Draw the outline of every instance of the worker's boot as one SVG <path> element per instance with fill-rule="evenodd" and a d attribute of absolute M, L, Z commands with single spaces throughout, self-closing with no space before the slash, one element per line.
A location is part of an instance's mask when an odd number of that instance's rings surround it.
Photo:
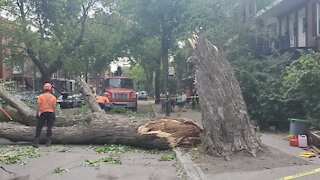
<path fill-rule="evenodd" d="M 33 142 L 33 146 L 34 148 L 38 148 L 39 146 L 39 138 L 35 138 Z"/>
<path fill-rule="evenodd" d="M 47 147 L 51 146 L 51 137 L 47 137 L 47 141 L 46 145 Z"/>

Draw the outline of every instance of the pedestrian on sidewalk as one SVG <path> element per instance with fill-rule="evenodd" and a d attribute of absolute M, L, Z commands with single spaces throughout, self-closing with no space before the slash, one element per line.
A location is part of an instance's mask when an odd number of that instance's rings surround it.
<path fill-rule="evenodd" d="M 171 112 L 174 112 L 175 107 L 176 103 L 176 98 L 173 94 L 170 98 L 171 108 Z"/>
<path fill-rule="evenodd" d="M 184 113 L 186 111 L 184 105 L 185 107 L 185 105 L 187 98 L 186 93 L 185 95 L 184 91 L 181 91 L 180 95 L 178 95 L 177 100 L 177 102 L 176 103 L 179 108 L 179 111 L 183 111 Z"/>
<path fill-rule="evenodd" d="M 37 107 L 37 122 L 35 135 L 34 140 L 33 147 L 38 148 L 39 146 L 39 138 L 41 134 L 42 129 L 45 124 L 47 124 L 47 135 L 46 133 L 47 141 L 47 146 L 50 146 L 51 144 L 52 132 L 52 128 L 54 123 L 57 100 L 55 96 L 51 94 L 52 86 L 50 83 L 45 83 L 43 87 L 43 91 L 45 92 L 38 96 Z"/>
<path fill-rule="evenodd" d="M 196 99 L 197 93 L 195 89 L 192 91 L 191 97 L 192 95 L 191 99 L 192 97 L 192 109 L 194 110 L 196 106 Z"/>

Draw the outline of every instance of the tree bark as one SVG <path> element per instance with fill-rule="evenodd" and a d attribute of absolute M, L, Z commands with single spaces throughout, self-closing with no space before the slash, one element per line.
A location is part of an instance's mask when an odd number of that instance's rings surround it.
<path fill-rule="evenodd" d="M 156 104 L 160 104 L 160 71 L 161 63 L 159 59 L 158 61 L 156 61 L 158 66 L 155 71 L 155 102 Z"/>
<path fill-rule="evenodd" d="M 94 96 L 93 95 L 90 88 L 86 82 L 82 78 L 78 78 L 77 81 L 77 83 L 79 87 L 80 91 L 82 94 L 84 98 L 84 99 L 88 104 L 92 112 L 104 113 L 104 112 L 101 108 L 96 101 Z"/>
<path fill-rule="evenodd" d="M 165 112 L 166 116 L 170 116 L 169 97 L 170 97 L 169 92 L 168 84 L 169 76 L 168 78 L 169 74 L 168 69 L 169 69 L 168 65 L 169 61 L 168 57 L 169 55 L 169 51 L 171 39 L 171 29 L 170 29 L 164 25 L 166 23 L 163 23 L 162 34 L 162 55 L 163 73 L 163 84 L 165 96 Z"/>
<path fill-rule="evenodd" d="M 22 124 L 29 125 L 30 125 L 34 122 L 36 113 L 37 112 L 29 107 L 17 97 L 14 96 L 7 91 L 2 87 L 0 87 L 0 98 L 1 98 L 17 110 L 21 116 L 22 116 L 23 120 Z"/>
<path fill-rule="evenodd" d="M 118 115 L 111 115 L 96 113 L 91 113 L 87 121 L 77 125 L 65 127 L 54 127 L 53 129 L 52 142 L 62 144 L 121 144 L 134 146 L 144 148 L 163 149 L 167 149 L 181 145 L 187 145 L 191 146 L 199 142 L 199 137 L 202 130 L 199 126 L 191 121 L 183 119 L 160 119 L 152 121 L 148 120 L 139 120 L 135 118 Z M 32 141 L 35 133 L 35 127 L 2 123 L 0 125 L 0 137 L 16 142 L 21 141 Z M 45 128 L 42 132 L 41 142 L 45 142 Z"/>
<path fill-rule="evenodd" d="M 257 151 L 261 149 L 261 143 L 254 130 L 250 122 L 249 116 L 243 98 L 242 93 L 231 66 L 222 53 L 216 47 L 203 37 L 197 38 L 195 40 L 189 40 L 194 49 L 194 61 L 197 66 L 197 89 L 200 99 L 202 111 L 202 118 L 205 136 L 205 150 L 209 155 L 225 156 L 232 153 L 242 151 L 246 151 L 255 156 L 256 156 Z"/>

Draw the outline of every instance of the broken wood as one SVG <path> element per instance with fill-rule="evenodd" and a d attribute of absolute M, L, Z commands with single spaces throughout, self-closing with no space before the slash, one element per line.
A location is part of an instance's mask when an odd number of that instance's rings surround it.
<path fill-rule="evenodd" d="M 199 136 L 203 130 L 199 125 L 192 121 L 185 118 L 176 118 L 172 117 L 174 118 L 161 118 L 157 120 L 151 121 L 148 122 L 138 128 L 138 133 L 147 135 L 148 134 L 153 134 L 157 136 L 162 138 L 166 138 L 171 147 L 175 147 L 179 145 L 179 144 L 190 145 L 197 144 L 195 140 L 199 140 Z M 192 138 L 197 138 L 195 139 Z"/>

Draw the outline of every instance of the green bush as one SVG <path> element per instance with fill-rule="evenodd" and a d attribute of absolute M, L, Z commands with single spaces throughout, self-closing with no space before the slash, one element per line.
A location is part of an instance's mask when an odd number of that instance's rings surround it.
<path fill-rule="evenodd" d="M 296 61 L 291 64 L 285 70 L 285 74 L 283 78 L 283 85 L 285 92 L 285 97 L 287 101 L 291 101 L 301 105 L 301 114 L 307 118 L 312 119 L 320 119 L 320 93 L 319 95 L 320 89 L 320 54 L 313 51 L 306 51 L 308 52 L 303 52 L 301 57 Z"/>
<path fill-rule="evenodd" d="M 284 97 L 283 85 L 282 81 L 283 71 L 288 64 L 292 61 L 289 55 L 282 55 L 277 54 L 262 59 L 258 59 L 251 56 L 240 57 L 235 61 L 232 62 L 238 80 L 240 85 L 247 108 L 252 120 L 256 120 L 262 129 L 266 129 L 270 125 L 275 125 L 279 129 L 284 129 L 288 127 L 288 123 L 287 119 L 293 115 L 296 109 L 295 104 L 286 100 Z"/>
<path fill-rule="evenodd" d="M 289 124 L 288 118 L 299 118 L 315 120 L 316 119 L 320 119 L 320 85 L 320 54 L 313 51 L 302 52 L 298 60 L 292 60 L 289 54 L 281 55 L 276 54 L 262 59 L 258 59 L 248 56 L 238 58 L 237 61 L 232 61 L 233 66 L 243 94 L 251 119 L 256 120 L 261 128 L 264 129 L 271 125 L 275 125 L 279 129 L 287 129 Z"/>

